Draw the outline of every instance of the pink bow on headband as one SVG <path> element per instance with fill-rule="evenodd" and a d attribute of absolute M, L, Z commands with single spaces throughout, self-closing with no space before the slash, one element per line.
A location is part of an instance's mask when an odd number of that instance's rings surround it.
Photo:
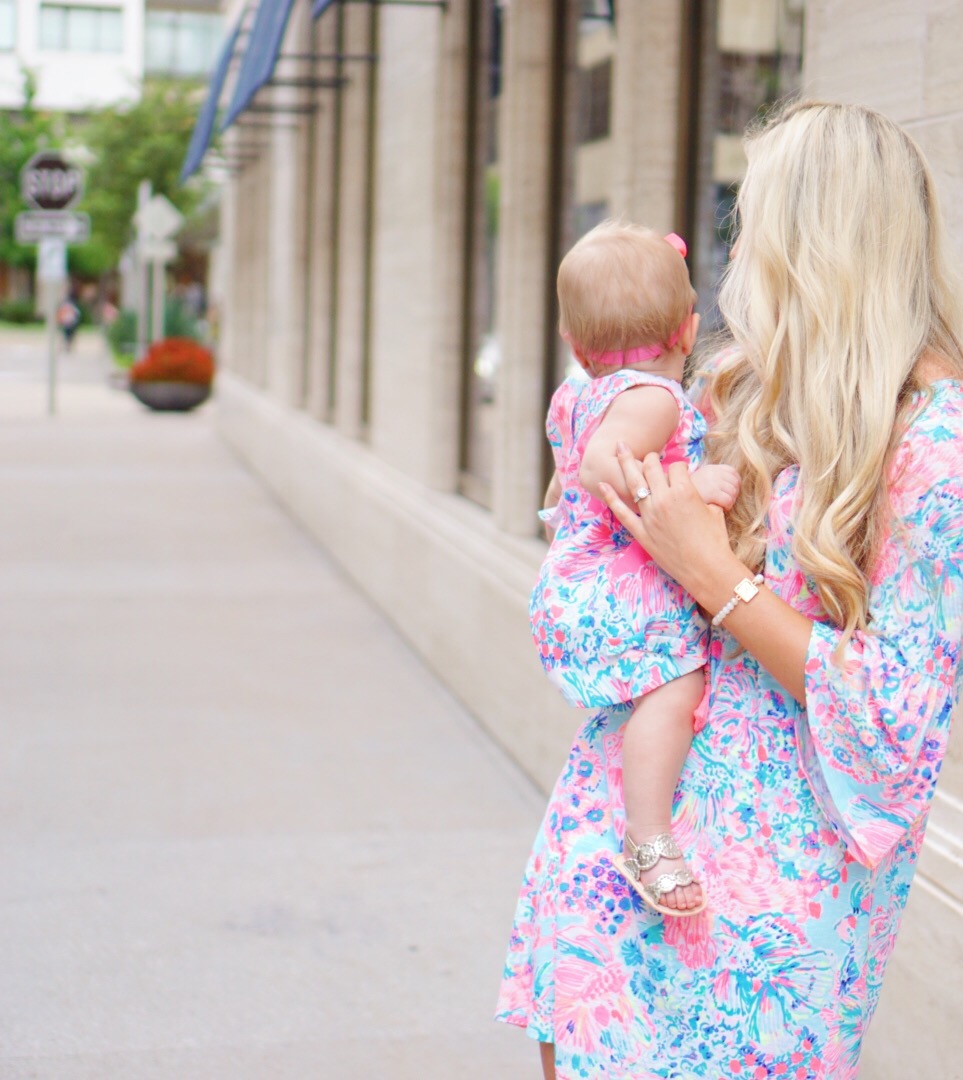
<path fill-rule="evenodd" d="M 678 234 L 670 233 L 663 238 L 684 258 L 687 256 L 687 246 L 684 240 Z"/>

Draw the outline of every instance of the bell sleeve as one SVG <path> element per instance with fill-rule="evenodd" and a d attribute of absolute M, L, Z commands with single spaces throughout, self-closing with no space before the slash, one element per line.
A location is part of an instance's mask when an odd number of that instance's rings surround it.
<path fill-rule="evenodd" d="M 797 722 L 797 736 L 803 768 L 819 804 L 854 858 L 871 869 L 880 863 L 928 809 L 947 742 L 957 690 L 958 663 L 963 625 L 963 466 L 962 439 L 947 446 L 928 445 L 929 458 L 914 453 L 906 488 L 893 503 L 899 520 L 881 554 L 870 598 L 870 630 L 854 634 L 836 659 L 842 632 L 827 622 L 815 622 L 805 664 L 806 709 Z"/>

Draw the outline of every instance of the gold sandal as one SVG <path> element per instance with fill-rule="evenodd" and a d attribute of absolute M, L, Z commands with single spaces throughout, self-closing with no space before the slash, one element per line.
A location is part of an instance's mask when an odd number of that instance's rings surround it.
<path fill-rule="evenodd" d="M 706 908 L 706 899 L 704 887 L 701 905 L 694 908 L 681 909 L 669 907 L 661 903 L 662 898 L 677 887 L 695 883 L 695 879 L 687 867 L 680 868 L 661 874 L 649 883 L 642 883 L 640 875 L 656 866 L 662 858 L 673 859 L 683 858 L 683 854 L 670 833 L 659 834 L 637 845 L 626 832 L 623 853 L 613 857 L 614 865 L 648 906 L 657 912 L 667 916 L 686 917 L 697 915 Z"/>

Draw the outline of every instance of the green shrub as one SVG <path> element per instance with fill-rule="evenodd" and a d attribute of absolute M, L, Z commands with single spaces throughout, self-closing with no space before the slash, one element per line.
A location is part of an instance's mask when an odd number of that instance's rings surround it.
<path fill-rule="evenodd" d="M 43 323 L 43 316 L 36 312 L 34 300 L 29 298 L 0 301 L 0 321 L 21 324 Z"/>
<path fill-rule="evenodd" d="M 136 313 L 128 309 L 119 312 L 115 319 L 106 330 L 106 339 L 116 361 L 123 366 L 129 366 L 133 361 L 136 348 L 137 329 L 136 324 Z"/>
<path fill-rule="evenodd" d="M 116 362 L 122 366 L 128 367 L 136 359 L 137 347 L 137 317 L 135 312 L 124 308 L 106 331 L 107 341 Z M 180 301 L 168 300 L 165 306 L 165 338 L 186 338 L 200 342 L 202 336 L 197 321 Z"/>
<path fill-rule="evenodd" d="M 182 302 L 177 300 L 168 300 L 165 305 L 164 334 L 165 338 L 186 338 L 198 341 L 202 340 L 197 320 Z"/>

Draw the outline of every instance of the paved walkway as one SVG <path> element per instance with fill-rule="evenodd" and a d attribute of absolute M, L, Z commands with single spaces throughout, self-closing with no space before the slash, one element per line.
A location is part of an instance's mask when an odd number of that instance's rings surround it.
<path fill-rule="evenodd" d="M 543 800 L 386 623 L 219 443 L 203 410 L 190 416 L 150 415 L 104 384 L 99 342 L 82 338 L 79 355 L 64 361 L 60 416 L 44 416 L 42 337 L 0 335 L 0 693 L 0 1075 L 6 1080 L 487 1080 L 538 1076 L 536 1047 L 490 1020 L 515 891 Z"/>

